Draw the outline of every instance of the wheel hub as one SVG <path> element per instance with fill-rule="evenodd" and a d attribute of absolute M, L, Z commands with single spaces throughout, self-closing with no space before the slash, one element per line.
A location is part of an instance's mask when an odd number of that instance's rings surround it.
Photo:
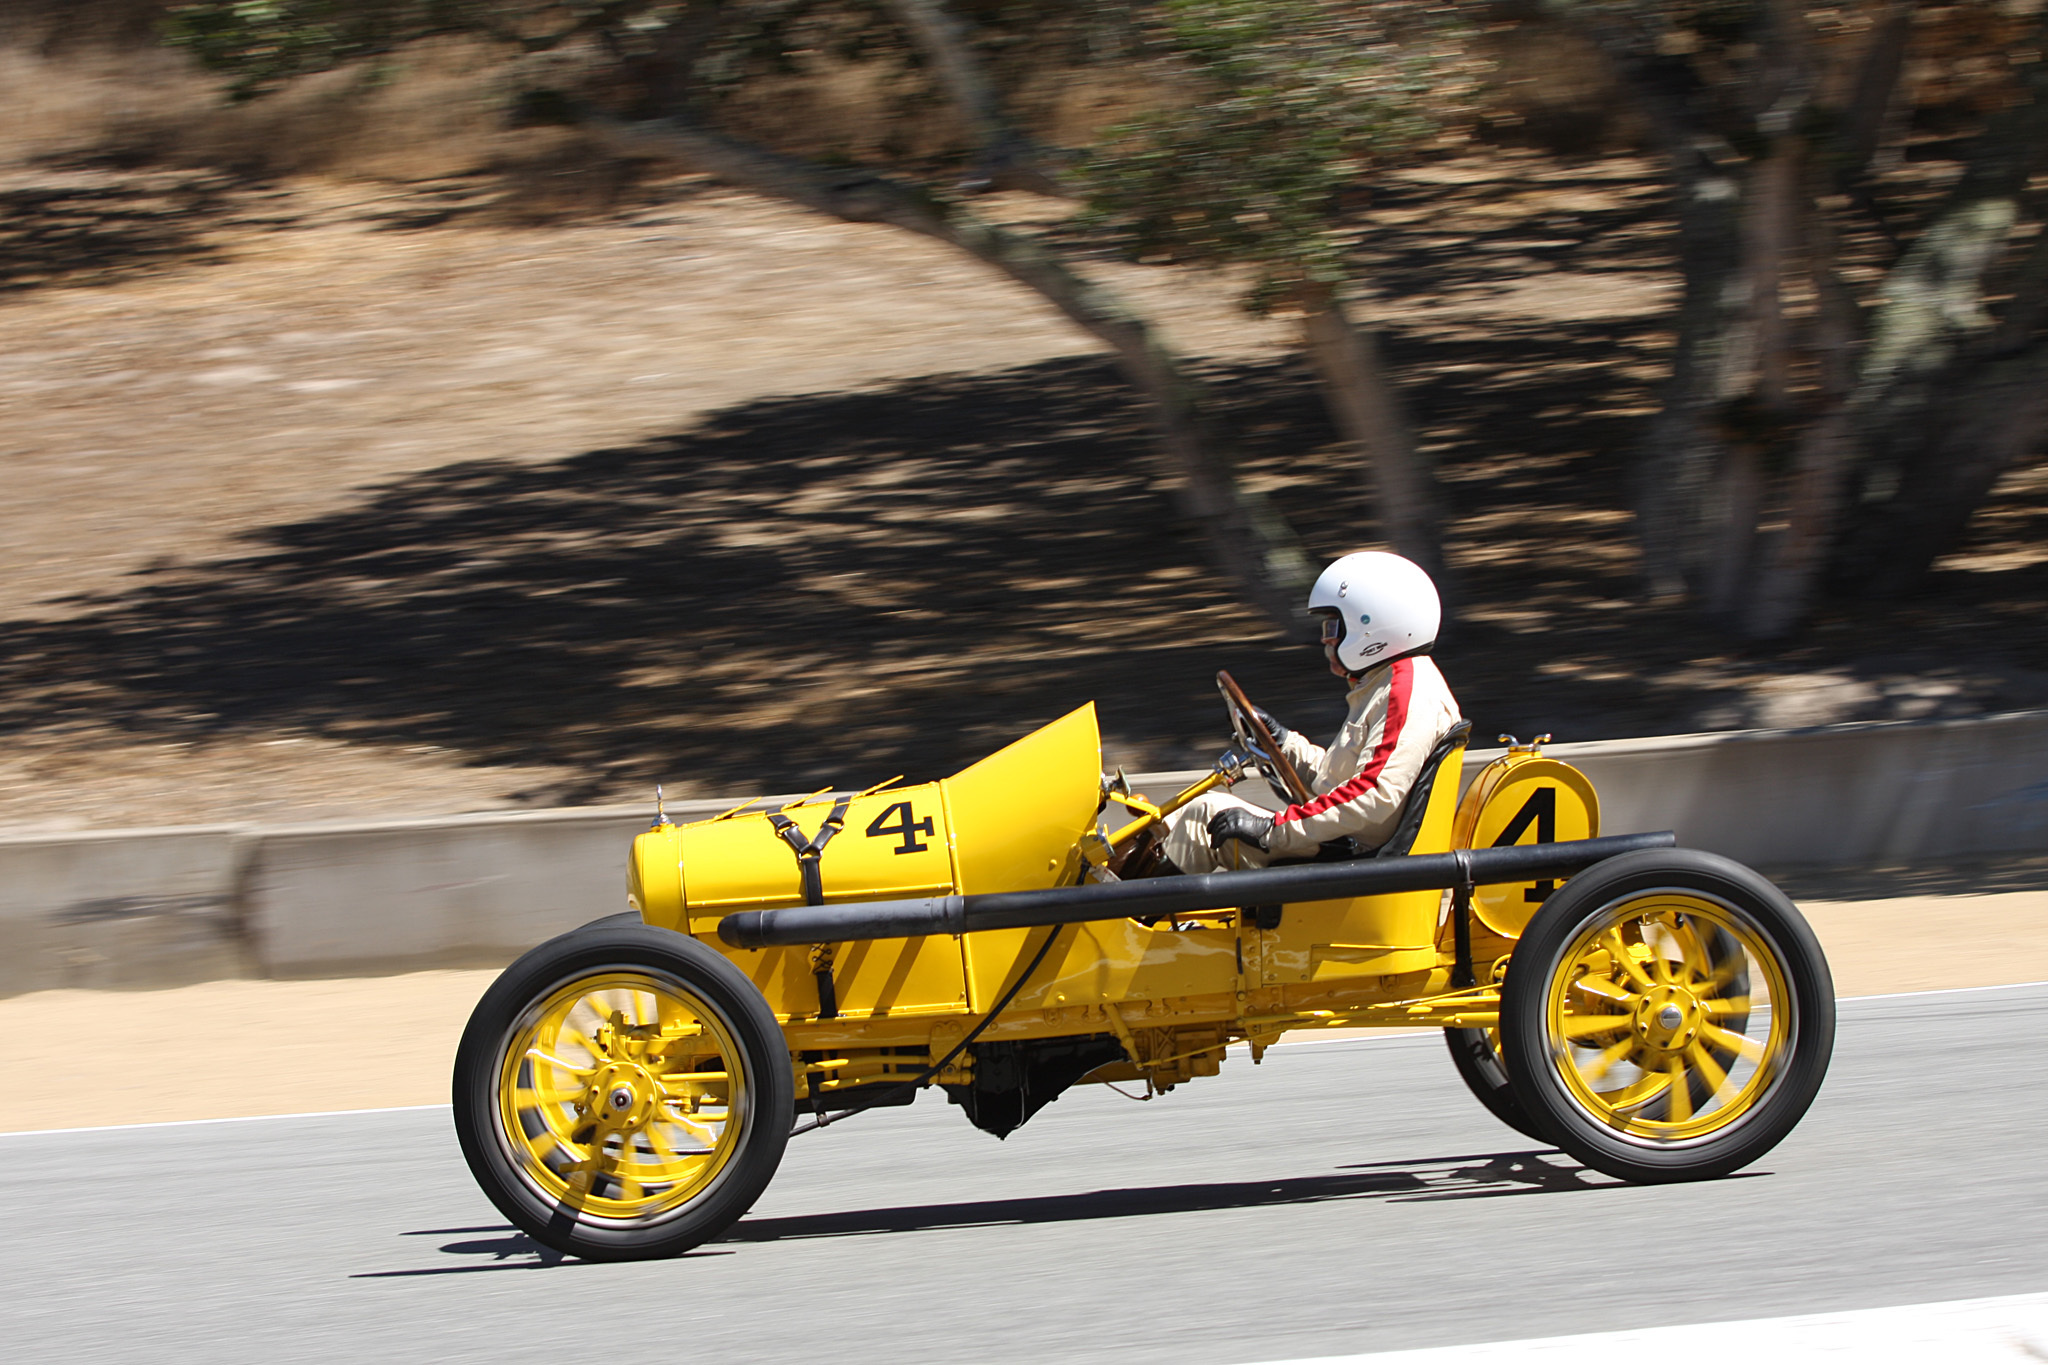
<path fill-rule="evenodd" d="M 1688 1047 L 1698 1035 L 1702 1020 L 1702 1012 L 1699 1002 L 1689 990 L 1675 985 L 1659 985 L 1645 992 L 1638 1002 L 1635 1011 L 1634 1029 L 1641 1042 L 1658 1052 L 1678 1052 Z"/>
<path fill-rule="evenodd" d="M 585 1093 L 584 1108 L 604 1126 L 615 1130 L 630 1131 L 644 1126 L 656 1113 L 660 1088 L 651 1074 L 638 1064 L 626 1061 L 612 1061 L 596 1070 Z"/>

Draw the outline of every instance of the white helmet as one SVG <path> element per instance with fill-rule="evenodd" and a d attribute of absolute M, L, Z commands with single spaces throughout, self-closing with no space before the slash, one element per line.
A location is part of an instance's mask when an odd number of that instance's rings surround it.
<path fill-rule="evenodd" d="M 1318 578 L 1308 598 L 1309 613 L 1335 619 L 1335 659 L 1348 673 L 1357 674 L 1383 663 L 1427 651 L 1434 645 L 1442 618 L 1439 596 L 1427 573 L 1408 559 L 1388 552 L 1374 551 L 1349 554 L 1331 563 Z M 1325 643 L 1332 639 L 1329 625 L 1325 625 Z"/>

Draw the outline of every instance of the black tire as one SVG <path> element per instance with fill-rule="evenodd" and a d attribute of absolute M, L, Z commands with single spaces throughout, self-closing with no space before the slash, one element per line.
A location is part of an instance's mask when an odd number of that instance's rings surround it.
<path fill-rule="evenodd" d="M 1486 1110 L 1504 1124 L 1525 1136 L 1549 1146 L 1553 1140 L 1539 1130 L 1533 1118 L 1514 1095 L 1507 1073 L 1493 1042 L 1493 1031 L 1481 1028 L 1453 1028 L 1444 1030 L 1445 1040 L 1457 1073 Z"/>
<path fill-rule="evenodd" d="M 557 937 L 523 955 L 489 988 L 474 1011 L 458 1047 L 453 1084 L 454 1121 L 464 1156 L 483 1191 L 511 1222 L 543 1244 L 586 1260 L 625 1260 L 674 1256 L 721 1234 L 753 1205 L 778 1167 L 793 1121 L 793 1080 L 786 1040 L 758 989 L 724 957 L 688 936 L 643 925 L 602 920 Z M 642 1000 L 651 1007 L 664 997 L 696 1018 L 693 1030 L 663 1031 L 667 1013 L 654 1007 L 655 1022 L 641 1025 Z M 620 1012 L 593 1030 L 547 1019 L 595 1018 L 623 996 L 634 1007 L 630 1038 Z M 516 1059 L 509 1055 L 517 1040 L 530 1037 L 582 1048 L 588 1068 L 528 1043 Z M 663 1135 L 679 1132 L 694 1142 L 699 1128 L 718 1132 L 702 1150 L 683 1152 Z M 590 1089 L 572 1099 L 556 1077 L 588 1072 Z M 620 1120 L 604 1111 L 612 1096 L 626 1096 Z M 543 1053 L 550 1085 L 534 1080 Z M 679 1090 L 713 1106 L 702 1114 Z"/>
<path fill-rule="evenodd" d="M 1573 878 L 1545 903 L 1519 941 L 1503 987 L 1502 1056 L 1514 1096 L 1550 1139 L 1586 1165 L 1634 1183 L 1658 1183 L 1716 1178 L 1746 1166 L 1773 1148 L 1803 1117 L 1825 1077 L 1835 1033 L 1835 1003 L 1829 969 L 1813 932 L 1790 901 L 1761 875 L 1725 858 L 1693 850 L 1653 850 L 1612 858 Z"/>

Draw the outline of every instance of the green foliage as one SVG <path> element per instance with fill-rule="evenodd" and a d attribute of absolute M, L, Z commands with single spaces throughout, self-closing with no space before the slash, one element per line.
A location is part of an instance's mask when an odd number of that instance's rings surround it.
<path fill-rule="evenodd" d="M 1432 71 L 1427 59 L 1394 46 L 1371 22 L 1369 7 L 1324 0 L 1168 0 L 1162 8 L 1166 41 L 1185 69 L 1186 87 L 1176 102 L 1112 129 L 1092 152 L 1081 174 L 1093 224 L 1113 232 L 1137 255 L 1257 267 L 1248 305 L 1261 312 L 1292 301 L 1309 285 L 1333 288 L 1345 275 L 1344 207 L 1378 163 L 1425 135 L 1432 126 L 1421 105 Z"/>
<path fill-rule="evenodd" d="M 692 86 L 706 93 L 729 90 L 751 75 L 795 72 L 798 53 L 823 52 L 853 60 L 901 40 L 878 0 L 185 0 L 167 6 L 165 39 L 229 78 L 230 96 L 241 101 L 266 93 L 292 78 L 379 56 L 418 39 L 437 34 L 469 34 L 498 42 L 508 54 L 539 52 L 580 38 L 597 40 L 622 88 L 660 64 L 687 62 Z"/>
<path fill-rule="evenodd" d="M 206 67 L 229 76 L 232 97 L 247 100 L 286 79 L 380 53 L 410 38 L 471 23 L 486 6 L 470 0 L 197 0 L 168 6 L 166 41 L 187 50 Z"/>
<path fill-rule="evenodd" d="M 652 0 L 187 0 L 167 6 L 165 40 L 192 53 L 205 66 L 229 76 L 232 97 L 246 100 L 294 77 L 379 55 L 417 38 L 444 33 L 477 33 L 529 49 L 547 46 L 565 36 L 602 29 L 632 30 L 649 11 L 681 9 Z"/>

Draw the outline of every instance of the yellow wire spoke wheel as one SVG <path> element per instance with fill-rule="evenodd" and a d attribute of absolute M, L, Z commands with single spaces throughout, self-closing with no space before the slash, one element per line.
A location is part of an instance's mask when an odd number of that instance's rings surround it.
<path fill-rule="evenodd" d="M 739 1055 L 730 1030 L 715 1007 L 667 976 L 615 971 L 572 981 L 530 1006 L 499 1063 L 498 1134 L 527 1177 L 545 1196 L 591 1214 L 618 1219 L 648 1218 L 688 1202 L 717 1178 L 741 1143 L 747 1108 L 743 1072 L 729 1071 L 723 1058 Z"/>
<path fill-rule="evenodd" d="M 723 956 L 686 936 L 630 922 L 602 921 L 543 944 L 511 966 L 479 1003 L 458 1050 L 454 1094 L 456 1123 L 466 1159 L 484 1192 L 523 1231 L 559 1251 L 591 1259 L 634 1259 L 677 1254 L 722 1232 L 755 1201 L 778 1165 L 794 1112 L 792 1074 L 780 1029 L 757 989 Z"/>
<path fill-rule="evenodd" d="M 1684 1142 L 1719 1132 L 1751 1112 L 1790 1052 L 1797 1010 L 1770 1008 L 1788 992 L 1771 945 L 1728 905 L 1683 891 L 1654 891 L 1616 901 L 1583 926 L 1551 979 L 1545 1024 L 1553 1043 L 1552 1059 L 1568 1089 L 1588 1112 L 1617 1132 L 1660 1142 Z"/>
<path fill-rule="evenodd" d="M 1659 1181 L 1710 1178 L 1746 1165 L 1780 1142 L 1812 1103 L 1831 1055 L 1834 1021 L 1832 984 L 1817 942 L 1794 906 L 1763 877 L 1726 859 L 1690 850 L 1657 850 L 1610 860 L 1581 874 L 1548 900 L 1518 945 L 1502 996 L 1502 1059 L 1514 1096 L 1559 1145 L 1586 1164 L 1630 1180 Z"/>

